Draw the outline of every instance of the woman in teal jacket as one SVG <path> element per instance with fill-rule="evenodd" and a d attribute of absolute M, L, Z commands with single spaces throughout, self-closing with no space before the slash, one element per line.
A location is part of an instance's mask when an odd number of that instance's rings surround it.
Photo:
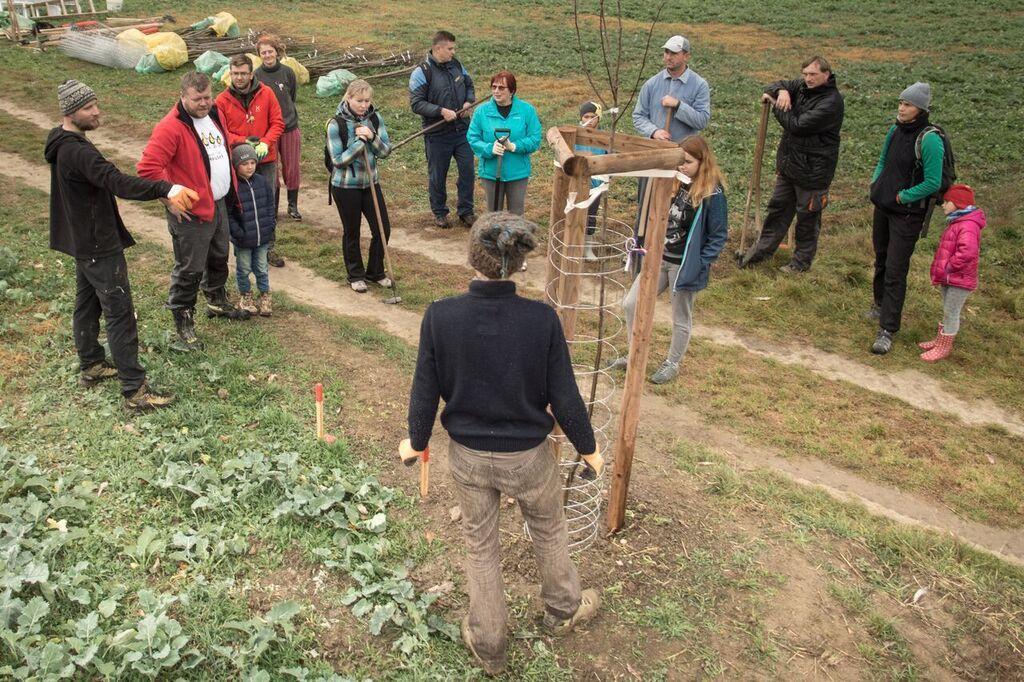
<path fill-rule="evenodd" d="M 530 155 L 539 149 L 542 139 L 541 123 L 533 106 L 515 96 L 517 86 L 515 77 L 510 71 L 501 71 L 491 78 L 492 99 L 476 108 L 466 137 L 476 156 L 480 159 L 478 173 L 485 191 L 488 211 L 499 210 L 505 207 L 511 212 L 520 215 L 524 214 L 527 184 L 531 173 Z"/>

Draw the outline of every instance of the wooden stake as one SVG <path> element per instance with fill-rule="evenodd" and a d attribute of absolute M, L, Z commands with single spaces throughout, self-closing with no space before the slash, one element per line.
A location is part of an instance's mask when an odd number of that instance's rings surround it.
<path fill-rule="evenodd" d="M 588 213 L 587 209 L 575 208 L 565 215 L 563 242 L 566 253 L 578 257 L 565 260 L 563 264 L 563 272 L 559 285 L 559 300 L 562 306 L 561 319 L 566 340 L 570 342 L 574 339 L 577 311 L 574 306 L 579 297 L 580 275 L 583 265 L 581 256 Z M 576 201 L 582 200 L 589 192 L 591 180 L 590 175 L 571 178 L 570 193 L 575 192 Z"/>
<path fill-rule="evenodd" d="M 629 360 L 618 419 L 613 478 L 607 513 L 607 528 L 611 533 L 624 527 L 625 510 L 635 445 L 641 399 L 653 326 L 658 276 L 664 249 L 664 238 L 667 227 L 669 206 L 672 200 L 673 178 L 650 178 L 647 191 L 651 196 L 646 224 L 646 255 L 642 266 L 629 352 Z"/>
<path fill-rule="evenodd" d="M 420 465 L 420 494 L 422 498 L 427 497 L 429 492 L 429 466 L 430 456 L 429 445 L 422 453 Z"/>
<path fill-rule="evenodd" d="M 584 175 L 593 175 L 655 169 L 674 170 L 683 163 L 683 150 L 675 145 L 671 145 L 668 149 L 652 150 L 592 156 L 577 155 L 570 159 L 565 169 L 568 174 L 577 177 Z"/>
<path fill-rule="evenodd" d="M 746 252 L 748 229 L 750 217 L 750 210 L 752 201 L 756 202 L 755 213 L 756 211 L 755 224 L 759 235 L 761 228 L 761 170 L 763 163 L 763 155 L 766 138 L 769 111 L 771 106 L 770 102 L 763 101 L 755 147 L 751 179 L 747 195 L 743 216 L 740 247 L 740 255 Z"/>
<path fill-rule="evenodd" d="M 552 191 L 551 210 L 549 220 L 548 257 L 545 292 L 548 304 L 554 305 L 561 271 L 564 265 L 555 247 L 556 241 L 564 238 L 565 222 L 564 206 L 567 200 L 571 179 L 561 169 L 556 168 L 554 172 Z"/>
<path fill-rule="evenodd" d="M 7 0 L 7 6 L 15 43 L 21 43 L 21 36 L 18 19 L 13 0 Z"/>
<path fill-rule="evenodd" d="M 564 168 L 566 164 L 575 156 L 573 149 L 566 140 L 563 131 L 556 127 L 550 127 L 546 135 L 546 139 L 553 151 L 557 162 Z"/>
<path fill-rule="evenodd" d="M 316 383 L 314 387 L 315 402 L 316 410 L 316 439 L 323 441 L 325 436 L 324 419 L 324 400 L 323 387 L 322 383 Z"/>

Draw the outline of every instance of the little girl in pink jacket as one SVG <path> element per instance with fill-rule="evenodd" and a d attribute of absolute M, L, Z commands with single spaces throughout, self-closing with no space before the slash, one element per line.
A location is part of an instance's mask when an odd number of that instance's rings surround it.
<path fill-rule="evenodd" d="M 954 339 L 959 329 L 961 310 L 970 292 L 977 288 L 980 241 L 980 233 L 986 224 L 985 213 L 974 205 L 975 198 L 972 188 L 963 184 L 954 184 L 944 193 L 942 208 L 946 216 L 947 226 L 940 240 L 931 268 L 931 277 L 933 285 L 939 286 L 943 301 L 943 321 L 939 324 L 936 339 L 918 344 L 925 352 L 920 355 L 923 360 L 933 362 L 946 358 L 950 354 Z"/>

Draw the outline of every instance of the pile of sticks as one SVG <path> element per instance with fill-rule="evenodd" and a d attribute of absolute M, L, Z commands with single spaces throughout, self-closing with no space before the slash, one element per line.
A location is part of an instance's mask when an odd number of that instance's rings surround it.
<path fill-rule="evenodd" d="M 12 26 L 4 31 L 8 38 L 21 45 L 43 49 L 48 46 L 57 46 L 70 32 L 99 31 L 109 35 L 115 35 L 128 29 L 135 28 L 147 33 L 157 30 L 165 23 L 174 21 L 173 17 L 167 15 L 159 17 L 140 18 L 118 17 L 108 17 L 97 20 L 83 20 L 59 26 L 46 27 L 52 20 L 69 19 L 69 15 L 40 18 L 31 28 L 17 27 L 16 20 L 12 22 Z"/>

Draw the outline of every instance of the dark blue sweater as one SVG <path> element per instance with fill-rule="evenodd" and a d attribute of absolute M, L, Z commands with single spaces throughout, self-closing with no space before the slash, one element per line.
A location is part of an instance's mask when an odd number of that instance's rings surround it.
<path fill-rule="evenodd" d="M 241 205 L 241 213 L 236 209 L 229 212 L 230 241 L 240 248 L 251 249 L 274 241 L 276 223 L 275 196 L 266 179 L 257 173 L 248 179 L 238 177 L 238 195 Z"/>
<path fill-rule="evenodd" d="M 424 450 L 430 438 L 440 398 L 446 401 L 440 420 L 452 439 L 471 449 L 501 452 L 521 451 L 540 445 L 551 431 L 556 420 L 579 453 L 590 454 L 596 449 L 592 426 L 573 373 L 572 363 L 559 319 L 547 304 L 518 296 L 513 281 L 471 281 L 468 294 L 436 301 L 425 312 L 421 328 L 418 359 L 411 394 L 408 420 L 411 443 L 415 450 Z"/>

